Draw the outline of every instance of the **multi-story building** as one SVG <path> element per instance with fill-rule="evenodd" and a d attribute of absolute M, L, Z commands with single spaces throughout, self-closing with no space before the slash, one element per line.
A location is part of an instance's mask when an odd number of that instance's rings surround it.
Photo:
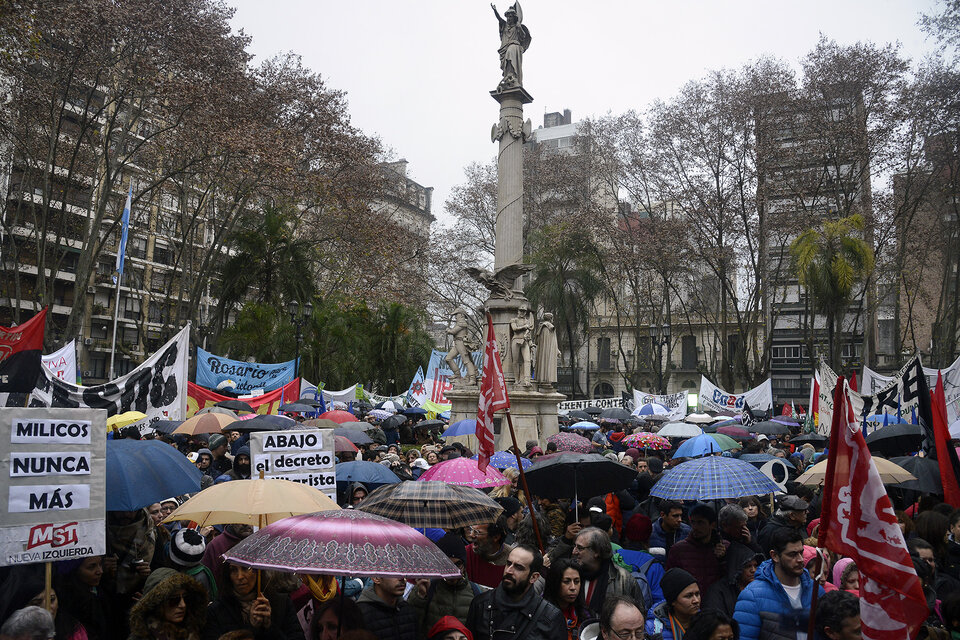
<path fill-rule="evenodd" d="M 396 161 L 380 164 L 385 182 L 381 196 L 371 204 L 373 211 L 392 223 L 391 228 L 399 230 L 403 236 L 394 243 L 398 250 L 402 249 L 402 256 L 395 256 L 401 269 L 421 282 L 425 281 L 426 277 L 431 224 L 436 220 L 431 211 L 433 187 L 426 187 L 409 178 L 407 174 L 408 160 L 401 159 Z"/>

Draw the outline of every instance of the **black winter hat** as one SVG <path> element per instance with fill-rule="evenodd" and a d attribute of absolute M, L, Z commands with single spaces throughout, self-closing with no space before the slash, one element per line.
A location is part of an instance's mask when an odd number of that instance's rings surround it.
<path fill-rule="evenodd" d="M 665 573 L 661 579 L 660 584 L 663 595 L 668 606 L 672 604 L 683 591 L 690 585 L 696 583 L 695 578 L 688 572 L 679 568 L 672 568 Z"/>

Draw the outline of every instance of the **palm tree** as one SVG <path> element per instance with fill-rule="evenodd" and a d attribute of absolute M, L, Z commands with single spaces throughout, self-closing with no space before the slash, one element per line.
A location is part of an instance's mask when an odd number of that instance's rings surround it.
<path fill-rule="evenodd" d="M 374 366 L 371 378 L 379 393 L 386 395 L 395 395 L 405 391 L 417 366 L 429 360 L 433 342 L 424 328 L 425 323 L 422 314 L 410 307 L 397 303 L 388 303 L 380 307 L 375 315 L 369 342 L 370 353 Z"/>
<path fill-rule="evenodd" d="M 591 239 L 582 230 L 570 229 L 561 224 L 545 226 L 531 235 L 530 241 L 532 249 L 531 260 L 536 267 L 532 280 L 526 292 L 532 304 L 554 313 L 555 326 L 563 329 L 561 344 L 568 352 L 572 375 L 572 393 L 576 396 L 579 381 L 575 378 L 578 342 L 575 337 L 587 334 L 589 318 L 593 304 L 603 287 L 597 266 L 597 251 Z"/>
<path fill-rule="evenodd" d="M 858 213 L 835 221 L 824 221 L 821 229 L 811 228 L 805 231 L 791 243 L 790 250 L 798 280 L 811 298 L 814 310 L 823 314 L 827 322 L 830 363 L 833 370 L 839 370 L 840 341 L 836 339 L 837 324 L 850 304 L 855 286 L 867 280 L 874 269 L 874 254 L 871 246 L 858 235 L 864 230 L 864 220 Z"/>

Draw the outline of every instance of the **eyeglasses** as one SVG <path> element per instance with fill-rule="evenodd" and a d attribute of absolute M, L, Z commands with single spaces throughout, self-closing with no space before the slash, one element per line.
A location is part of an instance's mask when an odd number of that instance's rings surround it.
<path fill-rule="evenodd" d="M 614 636 L 621 640 L 629 640 L 633 639 L 640 640 L 644 640 L 645 636 L 645 629 L 643 627 L 632 630 L 628 629 L 618 631 L 611 629 Z"/>
<path fill-rule="evenodd" d="M 179 594 L 173 595 L 167 598 L 166 603 L 167 607 L 176 607 L 182 602 L 186 605 L 185 596 L 184 592 Z"/>

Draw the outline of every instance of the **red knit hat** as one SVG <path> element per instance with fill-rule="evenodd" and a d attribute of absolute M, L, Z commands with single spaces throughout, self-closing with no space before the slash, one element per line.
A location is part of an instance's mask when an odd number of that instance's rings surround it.
<path fill-rule="evenodd" d="M 433 640 L 433 638 L 438 637 L 443 633 L 448 631 L 455 630 L 459 631 L 467 636 L 468 640 L 473 640 L 472 634 L 455 616 L 447 615 L 439 619 L 428 632 L 427 636 L 429 640 Z"/>
<path fill-rule="evenodd" d="M 626 538 L 631 541 L 646 542 L 648 541 L 652 532 L 652 521 L 648 516 L 641 514 L 635 514 L 627 521 L 623 531 Z"/>

